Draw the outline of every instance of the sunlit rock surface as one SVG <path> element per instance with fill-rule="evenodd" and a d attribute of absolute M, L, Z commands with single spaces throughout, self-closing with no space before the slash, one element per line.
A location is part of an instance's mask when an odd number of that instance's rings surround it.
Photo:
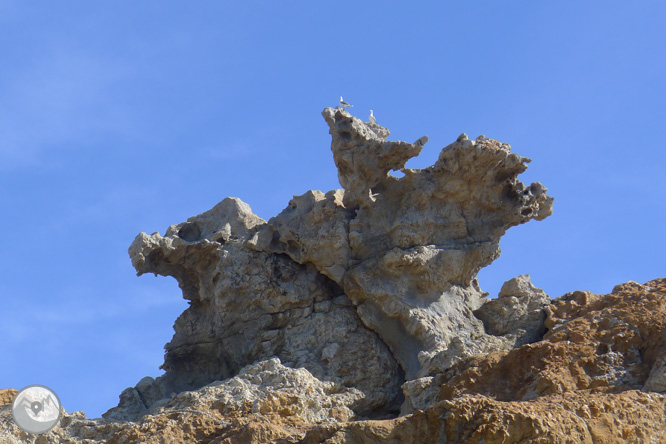
<path fill-rule="evenodd" d="M 551 215 L 553 200 L 539 182 L 524 186 L 517 178 L 530 160 L 512 153 L 509 145 L 481 136 L 471 141 L 464 134 L 442 150 L 436 163 L 426 169 L 405 169 L 406 161 L 419 154 L 428 140 L 425 135 L 413 143 L 388 141 L 389 130 L 379 125 L 363 122 L 341 109 L 327 108 L 322 112 L 331 132 L 333 157 L 343 189 L 296 195 L 281 213 L 266 221 L 253 214 L 248 204 L 228 197 L 208 211 L 168 228 L 164 235 L 139 233 L 129 250 L 137 274 L 152 273 L 174 277 L 190 305 L 175 322 L 173 339 L 165 346 L 164 376 L 145 378 L 121 393 L 119 403 L 101 418 L 87 419 L 82 412 L 65 413 L 59 426 L 41 437 L 25 434 L 12 422 L 10 404 L 17 391 L 0 390 L 0 443 L 101 443 L 439 443 L 666 442 L 666 280 L 621 284 L 606 296 L 577 290 L 552 301 L 526 274 L 506 281 L 497 298 L 487 298 L 475 279 L 479 270 L 499 257 L 499 239 L 511 227 Z M 390 175 L 399 169 L 404 177 Z"/>
<path fill-rule="evenodd" d="M 508 145 L 482 137 L 472 142 L 464 136 L 442 150 L 436 165 L 422 170 L 404 170 L 406 161 L 420 152 L 428 138 L 424 136 L 414 143 L 386 141 L 390 131 L 376 124 L 365 123 L 342 110 L 327 108 L 322 113 L 331 130 L 333 156 L 343 190 L 311 191 L 295 197 L 282 212 L 265 223 L 241 200 L 228 197 L 209 211 L 171 227 L 163 234 L 139 234 L 129 251 L 138 274 L 153 273 L 175 277 L 191 306 L 176 320 L 174 338 L 166 346 L 164 376 L 153 381 L 145 380 L 122 394 L 119 408 L 107 413 L 108 418 L 135 419 L 159 399 L 233 376 L 244 366 L 277 355 L 286 366 L 304 367 L 318 378 L 358 389 L 366 396 L 353 407 L 358 414 L 368 416 L 397 412 L 402 401 L 401 385 L 407 380 L 445 370 L 463 357 L 512 346 L 516 341 L 485 329 L 482 320 L 475 313 L 485 302 L 474 276 L 499 255 L 499 238 L 509 227 L 534 219 L 542 219 L 552 213 L 552 200 L 539 183 L 526 187 L 515 178 L 530 160 L 511 153 Z M 392 177 L 391 170 L 403 169 L 405 177 Z"/>
<path fill-rule="evenodd" d="M 352 303 L 336 283 L 320 273 L 311 265 L 297 263 L 287 255 L 255 250 L 252 243 L 266 223 L 251 212 L 250 207 L 237 199 L 227 198 L 210 211 L 169 228 L 164 236 L 140 234 L 130 248 L 133 263 L 139 274 L 149 272 L 175 277 L 191 306 L 176 320 L 174 337 L 165 347 L 164 375 L 147 386 L 129 389 L 128 400 L 108 416 L 130 419 L 137 415 L 125 416 L 128 408 L 141 411 L 142 406 L 133 401 L 139 398 L 145 400 L 143 409 L 147 409 L 151 403 L 174 392 L 196 389 L 211 382 L 232 377 L 243 367 L 257 361 L 277 356 L 290 368 L 304 367 L 318 378 L 361 390 L 365 395 L 354 408 L 362 414 L 371 415 L 377 410 L 395 409 L 399 407 L 403 378 L 400 368 L 388 349 L 377 334 L 363 325 Z"/>
<path fill-rule="evenodd" d="M 39 437 L 22 432 L 13 422 L 9 404 L 17 391 L 0 391 L 4 405 L 0 405 L 0 442 L 11 444 L 64 443 L 78 444 L 125 443 L 321 443 L 524 443 L 666 443 L 666 394 L 658 382 L 664 378 L 666 349 L 666 279 L 661 278 L 642 285 L 632 282 L 617 286 L 610 295 L 598 295 L 582 291 L 572 292 L 552 301 L 546 308 L 548 331 L 540 341 L 510 350 L 502 350 L 463 359 L 446 372 L 408 382 L 405 386 L 406 399 L 401 417 L 369 420 L 355 416 L 351 407 L 363 394 L 358 390 L 319 380 L 306 370 L 287 368 L 276 359 L 268 359 L 242 369 L 235 377 L 216 382 L 194 391 L 185 391 L 158 402 L 137 421 L 126 422 L 104 419 L 86 419 L 82 412 L 65 413 L 58 427 Z"/>

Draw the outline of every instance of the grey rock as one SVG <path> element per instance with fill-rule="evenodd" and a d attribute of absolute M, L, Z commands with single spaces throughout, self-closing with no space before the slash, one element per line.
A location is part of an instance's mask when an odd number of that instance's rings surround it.
<path fill-rule="evenodd" d="M 294 197 L 279 215 L 270 219 L 260 230 L 255 248 L 259 251 L 288 254 L 295 262 L 314 264 L 321 273 L 340 284 L 347 269 L 352 255 L 348 239 L 349 222 L 354 216 L 354 212 L 345 208 L 343 200 L 345 194 L 343 190 L 334 190 L 324 194 L 319 191 L 309 191 L 303 195 Z"/>
<path fill-rule="evenodd" d="M 111 409 L 103 414 L 104 418 L 116 421 L 130 421 L 140 417 L 146 413 L 147 409 L 146 405 L 141 398 L 138 391 L 133 387 L 129 387 L 120 393 L 118 406 Z"/>
<path fill-rule="evenodd" d="M 332 148 L 341 184 L 345 189 L 344 206 L 355 211 L 355 216 L 349 223 L 350 266 L 342 282 L 343 289 L 356 305 L 364 323 L 380 334 L 400 363 L 408 379 L 442 371 L 464 356 L 508 346 L 507 341 L 485 333 L 482 323 L 472 313 L 482 305 L 483 294 L 475 283 L 477 272 L 499 256 L 499 240 L 508 228 L 534 219 L 541 220 L 552 213 L 552 200 L 538 181 L 527 187 L 516 179 L 530 160 L 510 152 L 510 146 L 485 137 L 471 141 L 462 136 L 442 150 L 436 163 L 425 169 L 404 169 L 406 160 L 420 152 L 423 145 L 384 141 L 389 130 L 379 132 L 375 126 L 369 127 L 351 115 L 328 108 L 322 112 L 332 135 Z M 391 169 L 403 169 L 406 175 L 400 179 L 389 175 Z"/>
<path fill-rule="evenodd" d="M 374 188 L 385 181 L 389 171 L 402 169 L 409 159 L 419 154 L 427 137 L 419 139 L 418 143 L 412 144 L 400 141 L 395 142 L 386 140 L 390 133 L 387 129 L 376 124 L 368 124 L 339 109 L 327 108 L 321 113 L 329 125 L 332 138 L 332 149 L 340 183 L 345 190 L 344 201 L 345 206 L 349 208 L 368 205 L 374 202 Z"/>
<path fill-rule="evenodd" d="M 428 376 L 407 381 L 402 387 L 405 399 L 401 407 L 401 416 L 407 415 L 413 413 L 418 410 L 424 410 L 429 406 L 439 401 L 441 387 L 436 382 L 437 377 Z"/>
<path fill-rule="evenodd" d="M 666 354 L 658 360 L 652 368 L 648 378 L 643 388 L 643 391 L 648 392 L 655 392 L 666 393 Z"/>
<path fill-rule="evenodd" d="M 484 305 L 474 312 L 477 317 L 482 320 L 487 334 L 506 337 L 514 347 L 516 347 L 539 340 L 546 331 L 545 321 L 546 317 L 545 308 L 551 303 L 551 299 L 542 289 L 535 287 L 532 283 L 529 275 L 525 274 L 514 278 L 504 283 L 496 299 L 487 300 Z"/>
<path fill-rule="evenodd" d="M 63 409 L 59 425 L 43 435 L 29 434 L 20 429 L 12 418 L 11 405 L 0 405 L 0 442 L 11 444 L 48 444 L 52 443 L 87 444 L 99 444 L 113 442 L 196 442 L 185 438 L 178 432 L 184 427 L 206 427 L 199 420 L 185 426 L 176 422 L 190 415 L 219 425 L 221 430 L 235 418 L 251 416 L 263 418 L 268 422 L 271 418 L 304 424 L 338 423 L 357 419 L 353 407 L 363 402 L 366 395 L 357 389 L 343 386 L 335 382 L 319 380 L 304 368 L 293 369 L 282 365 L 278 358 L 271 358 L 242 368 L 235 377 L 210 384 L 193 391 L 184 391 L 155 403 L 147 410 L 143 404 L 135 388 L 126 389 L 121 396 L 121 406 L 117 407 L 105 418 L 87 419 L 83 412 L 68 413 Z M 175 432 L 165 431 L 161 438 L 154 436 L 144 441 L 144 436 L 164 427 L 165 416 Z M 143 387 L 154 385 L 145 377 L 138 385 Z M 131 415 L 141 416 L 141 422 L 131 422 Z M 129 409 L 133 406 L 142 406 L 135 413 Z M 196 432 L 188 429 L 189 434 L 196 436 Z"/>
<path fill-rule="evenodd" d="M 350 420 L 357 417 L 351 408 L 362 401 L 365 395 L 359 390 L 342 386 L 337 383 L 320 381 L 304 368 L 295 369 L 283 366 L 278 358 L 273 358 L 258 362 L 241 369 L 238 375 L 224 381 L 217 381 L 195 391 L 186 391 L 175 396 L 166 403 L 148 413 L 155 414 L 160 412 L 195 407 L 201 410 L 216 410 L 229 417 L 232 412 L 244 412 L 267 414 L 271 408 L 278 407 L 285 410 L 287 402 L 291 415 L 309 423 L 334 422 Z M 280 401 L 271 403 L 272 398 Z"/>
<path fill-rule="evenodd" d="M 662 350 L 657 356 L 642 390 L 645 392 L 651 392 L 666 393 L 666 350 Z M 663 329 L 660 334 L 662 343 L 666 343 L 666 329 Z M 626 284 L 634 284 L 634 281 L 630 281 Z M 616 286 L 613 291 L 614 291 L 620 286 Z"/>
<path fill-rule="evenodd" d="M 134 388 L 137 397 L 126 396 L 127 411 L 141 411 L 130 403 L 138 397 L 148 409 L 173 392 L 178 393 L 235 376 L 246 365 L 276 356 L 288 367 L 304 367 L 317 378 L 360 390 L 364 397 L 352 406 L 357 414 L 370 415 L 395 411 L 403 395 L 400 388 L 404 381 L 443 372 L 465 356 L 513 346 L 512 338 L 487 333 L 482 321 L 474 313 L 484 305 L 484 295 L 475 278 L 478 271 L 499 256 L 499 239 L 508 228 L 534 219 L 541 220 L 552 213 L 552 200 L 538 182 L 527 187 L 515 178 L 526 169 L 529 159 L 510 153 L 510 146 L 482 136 L 473 141 L 462 136 L 442 150 L 435 165 L 424 169 L 405 169 L 405 162 L 419 154 L 428 138 L 423 136 L 414 143 L 387 141 L 389 130 L 376 124 L 365 123 L 341 109 L 326 108 L 322 113 L 330 129 L 333 156 L 343 190 L 313 191 L 294 197 L 282 212 L 265 223 L 242 201 L 228 197 L 209 211 L 168 228 L 164 236 L 140 234 L 129 249 L 137 274 L 152 273 L 175 277 L 191 306 L 176 320 L 174 337 L 165 347 L 164 375 L 152 381 L 143 381 Z M 391 170 L 404 170 L 404 178 L 392 177 Z"/>
<path fill-rule="evenodd" d="M 190 306 L 175 322 L 175 336 L 165 347 L 164 375 L 136 387 L 137 393 L 147 393 L 143 400 L 148 408 L 161 396 L 196 389 L 212 382 L 235 376 L 245 365 L 277 355 L 287 366 L 306 368 L 318 378 L 358 389 L 366 396 L 354 406 L 359 413 L 371 415 L 373 411 L 397 405 L 403 380 L 399 366 L 377 334 L 364 326 L 352 304 L 334 304 L 344 293 L 339 286 L 311 265 L 297 263 L 284 253 L 258 251 L 259 232 L 266 232 L 266 223 L 254 215 L 246 204 L 237 199 L 225 199 L 212 210 L 191 218 L 186 223 L 170 226 L 165 235 L 140 233 L 130 248 L 133 263 L 139 274 L 150 272 L 176 278 Z M 322 360 L 322 350 L 331 344 L 337 344 L 339 352 Z M 129 418 L 136 418 L 141 411 L 121 405 Z M 196 227 L 197 236 L 190 236 L 188 230 L 192 227 Z"/>

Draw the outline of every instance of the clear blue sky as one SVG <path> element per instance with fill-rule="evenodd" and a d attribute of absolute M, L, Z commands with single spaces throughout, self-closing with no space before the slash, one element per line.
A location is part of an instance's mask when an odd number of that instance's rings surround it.
<path fill-rule="evenodd" d="M 511 144 L 515 152 L 533 159 L 522 181 L 541 181 L 555 198 L 554 216 L 511 229 L 502 240 L 502 257 L 480 274 L 481 287 L 495 296 L 504 281 L 525 272 L 553 298 L 577 289 L 603 293 L 626 280 L 645 281 L 665 275 L 666 124 L 666 2 L 582 1 L 368 2 L 333 2 L 329 0 L 177 3 L 160 1 L 62 2 L 4 0 L 0 4 L 0 194 L 2 243 L 0 271 L 0 333 L 3 339 L 0 388 L 43 384 L 55 389 L 67 411 L 83 410 L 93 418 L 116 404 L 120 392 L 146 375 L 159 376 L 164 344 L 171 339 L 173 321 L 187 307 L 173 278 L 136 277 L 126 251 L 137 233 L 160 231 L 210 208 L 226 196 L 240 197 L 266 220 L 284 208 L 293 194 L 339 188 L 327 127 L 319 113 L 325 106 L 335 106 L 340 95 L 355 105 L 351 112 L 365 119 L 372 107 L 379 123 L 391 129 L 393 139 L 412 141 L 425 134 L 431 137 L 421 156 L 407 165 L 420 168 L 433 163 L 441 149 L 464 131 L 472 138 L 482 134 Z"/>

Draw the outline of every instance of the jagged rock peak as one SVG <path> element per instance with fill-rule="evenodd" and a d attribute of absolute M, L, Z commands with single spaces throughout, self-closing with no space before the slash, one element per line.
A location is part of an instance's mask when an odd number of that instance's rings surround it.
<path fill-rule="evenodd" d="M 121 394 L 119 404 L 100 419 L 88 420 L 82 412 L 64 414 L 60 426 L 35 440 L 12 424 L 7 403 L 16 391 L 0 391 L 0 441 L 11 443 L 169 443 L 404 442 L 666 442 L 666 279 L 619 285 L 607 296 L 577 290 L 553 301 L 524 274 L 506 282 L 496 299 L 486 299 L 475 278 L 478 271 L 499 256 L 499 240 L 509 227 L 551 215 L 553 200 L 539 182 L 526 186 L 516 179 L 530 160 L 512 153 L 509 145 L 481 136 L 472 141 L 464 133 L 442 150 L 435 164 L 425 169 L 405 169 L 405 161 L 421 152 L 427 136 L 413 143 L 388 141 L 389 129 L 361 121 L 344 110 L 327 108 L 323 112 L 332 136 L 331 147 L 343 190 L 311 191 L 293 198 L 283 212 L 265 222 L 238 199 L 228 198 L 206 212 L 168 228 L 164 235 L 139 233 L 129 250 L 137 272 L 174 276 L 190 305 L 175 322 L 173 339 L 165 346 L 164 376 L 145 378 Z M 392 177 L 390 170 L 403 169 L 404 177 Z"/>
<path fill-rule="evenodd" d="M 364 206 L 374 201 L 372 189 L 381 184 L 388 178 L 389 171 L 403 169 L 407 161 L 420 153 L 427 139 L 427 135 L 412 144 L 400 141 L 395 142 L 386 140 L 389 134 L 389 130 L 377 124 L 367 123 L 350 115 L 347 111 L 341 109 L 325 108 L 322 114 L 329 126 L 332 137 L 332 149 L 340 183 L 346 191 L 344 201 L 346 207 Z"/>
<path fill-rule="evenodd" d="M 540 183 L 525 186 L 515 177 L 525 170 L 529 159 L 510 153 L 510 146 L 482 136 L 472 141 L 463 135 L 441 151 L 438 161 L 427 169 L 405 169 L 405 162 L 419 154 L 428 139 L 425 135 L 413 143 L 388 140 L 389 130 L 377 124 L 362 122 L 344 110 L 327 108 L 322 113 L 330 128 L 333 156 L 343 190 L 311 191 L 293 198 L 283 212 L 266 222 L 252 213 L 247 203 L 229 197 L 208 211 L 168 228 L 164 235 L 140 233 L 129 249 L 137 274 L 150 272 L 175 277 L 191 306 L 176 320 L 174 337 L 165 347 L 164 376 L 146 380 L 123 392 L 119 408 L 108 414 L 133 419 L 163 397 L 234 376 L 246 365 L 277 355 L 285 365 L 304 367 L 317 377 L 359 390 L 364 396 L 352 407 L 360 416 L 397 412 L 402 395 L 400 387 L 404 381 L 445 369 L 467 356 L 486 351 L 506 348 L 539 336 L 543 318 L 525 315 L 536 324 L 520 331 L 502 332 L 490 328 L 497 310 L 480 310 L 484 300 L 474 276 L 499 255 L 499 239 L 509 227 L 552 214 L 552 200 Z M 404 170 L 402 179 L 390 175 L 391 170 Z"/>
<path fill-rule="evenodd" d="M 365 123 L 343 110 L 327 108 L 322 113 L 329 126 L 332 137 L 331 147 L 344 193 L 342 201 L 347 212 L 348 238 L 350 258 L 339 257 L 336 263 L 340 268 L 348 267 L 342 279 L 340 272 L 333 276 L 353 301 L 363 322 L 382 337 L 399 361 L 408 379 L 447 367 L 463 356 L 503 346 L 497 336 L 486 335 L 480 322 L 472 312 L 480 307 L 482 294 L 475 283 L 477 272 L 499 256 L 499 240 L 508 228 L 534 219 L 541 220 L 552 214 L 553 199 L 546 194 L 546 188 L 537 182 L 525 187 L 516 177 L 525 170 L 530 159 L 511 153 L 509 145 L 483 136 L 470 141 L 464 133 L 442 150 L 436 163 L 426 169 L 405 169 L 406 161 L 419 154 L 427 136 L 414 143 L 387 141 L 388 129 L 380 130 L 379 125 Z M 294 233 L 284 229 L 282 213 L 272 225 L 278 233 L 273 239 L 295 239 Z M 315 237 L 301 242 L 309 250 L 325 247 Z M 399 169 L 406 173 L 401 179 L 390 175 L 390 171 Z"/>

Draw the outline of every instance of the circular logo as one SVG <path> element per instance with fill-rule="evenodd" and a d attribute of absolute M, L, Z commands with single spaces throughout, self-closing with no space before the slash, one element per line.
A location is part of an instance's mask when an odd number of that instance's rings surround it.
<path fill-rule="evenodd" d="M 37 434 L 45 433 L 52 429 L 58 422 L 61 416 L 60 402 L 58 397 L 50 388 L 40 385 L 33 385 L 23 388 L 16 396 L 12 405 L 12 413 L 14 420 L 19 427 L 28 433 Z"/>

